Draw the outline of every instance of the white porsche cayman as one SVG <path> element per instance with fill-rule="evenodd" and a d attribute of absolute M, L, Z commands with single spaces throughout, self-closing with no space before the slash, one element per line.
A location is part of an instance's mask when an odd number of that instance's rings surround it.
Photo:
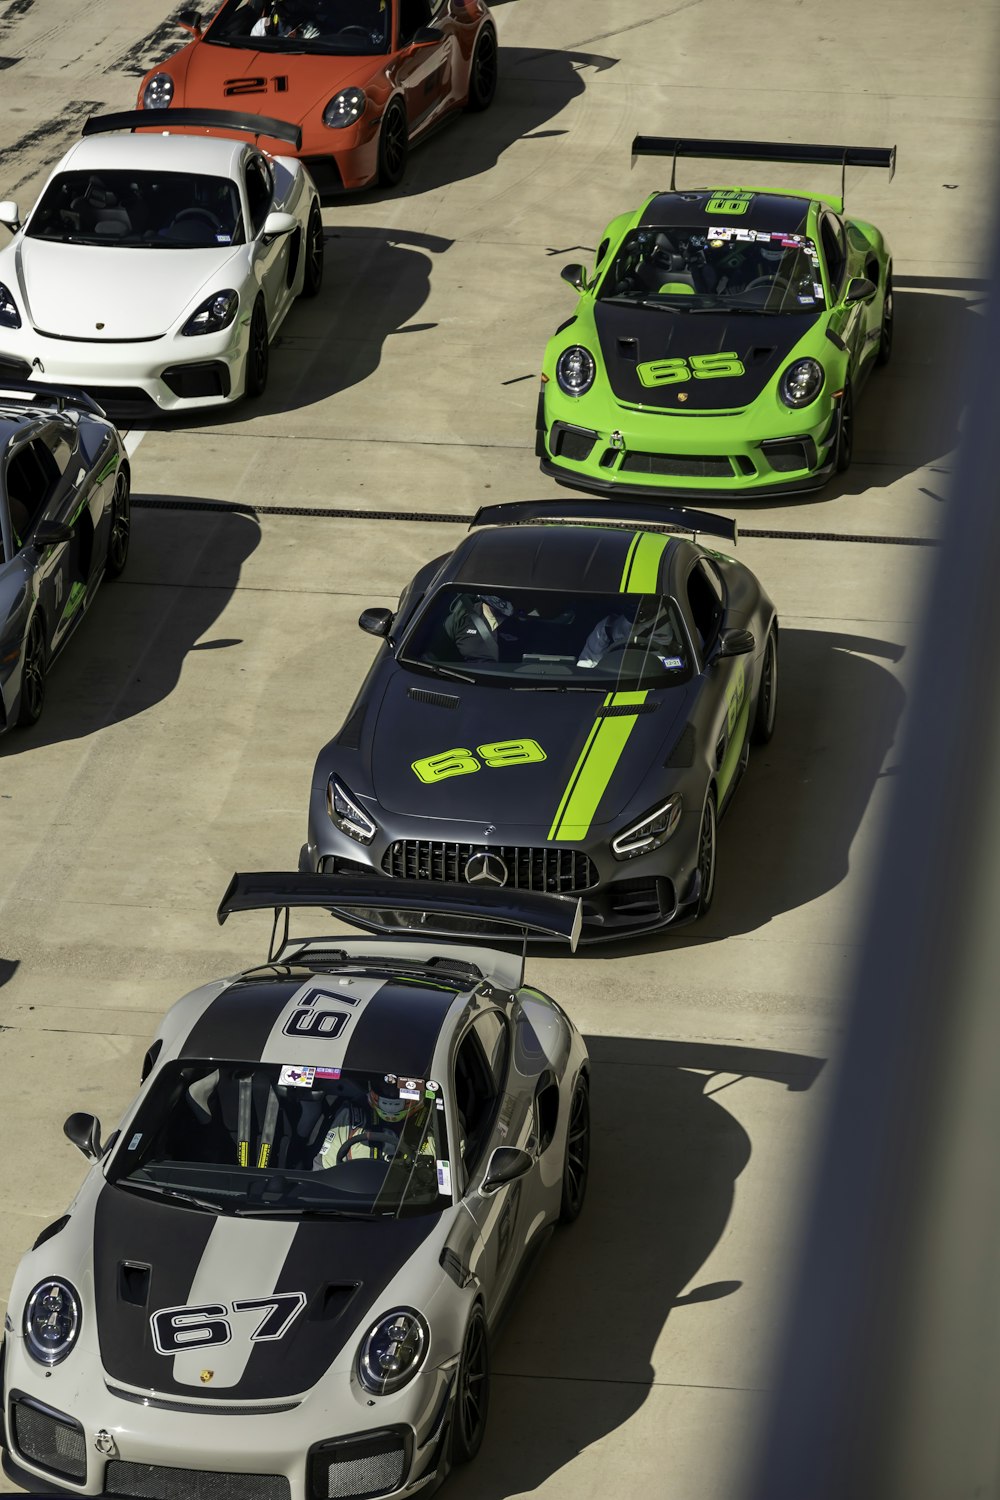
<path fill-rule="evenodd" d="M 575 1219 L 583 1204 L 589 1161 L 589 1064 L 584 1041 L 556 1002 L 523 983 L 522 957 L 480 946 L 473 933 L 498 924 L 577 942 L 579 901 L 527 892 L 352 876 L 236 875 L 218 912 L 285 908 L 285 928 L 266 965 L 195 990 L 170 1009 L 146 1056 L 140 1092 L 105 1145 L 93 1115 L 71 1115 L 65 1133 L 95 1162 L 66 1214 L 43 1230 L 14 1275 L 0 1360 L 6 1474 L 33 1493 L 173 1500 L 354 1500 L 428 1492 L 481 1445 L 489 1400 L 491 1331 L 551 1225 Z M 288 939 L 289 906 L 333 907 L 376 936 Z M 455 923 L 475 929 L 460 945 L 433 937 Z"/>
<path fill-rule="evenodd" d="M 94 117 L 52 174 L 23 226 L 15 202 L 0 203 L 0 222 L 13 232 L 13 240 L 0 251 L 0 379 L 36 380 L 81 388 L 112 410 L 130 415 L 219 405 L 262 393 L 267 381 L 270 344 L 296 296 L 316 296 L 323 277 L 323 232 L 318 195 L 308 172 L 296 158 L 267 156 L 252 141 L 220 136 L 149 131 L 149 116 L 141 113 Z M 177 111 L 171 127 L 215 129 L 298 140 L 297 126 L 220 111 Z"/>

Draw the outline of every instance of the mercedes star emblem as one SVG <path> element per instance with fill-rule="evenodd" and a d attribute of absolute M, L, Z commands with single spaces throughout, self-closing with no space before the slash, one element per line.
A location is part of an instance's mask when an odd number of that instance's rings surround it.
<path fill-rule="evenodd" d="M 481 851 L 472 855 L 466 864 L 465 873 L 466 882 L 472 884 L 483 884 L 501 887 L 506 885 L 509 873 L 505 861 L 496 854 L 486 851 Z"/>

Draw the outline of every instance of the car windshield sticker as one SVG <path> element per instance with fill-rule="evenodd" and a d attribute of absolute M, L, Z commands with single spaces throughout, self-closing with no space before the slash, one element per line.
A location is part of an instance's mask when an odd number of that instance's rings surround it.
<path fill-rule="evenodd" d="M 231 235 L 227 234 L 219 234 L 217 233 L 215 237 L 217 243 L 221 243 L 226 244 L 231 243 Z"/>
<path fill-rule="evenodd" d="M 136 1132 L 129 1141 L 127 1148 L 128 1151 L 135 1151 L 141 1142 L 143 1134 L 142 1132 Z"/>
<path fill-rule="evenodd" d="M 665 669 L 672 670 L 683 669 L 683 661 L 681 658 L 660 656 L 659 661 Z"/>
<path fill-rule="evenodd" d="M 424 1098 L 431 1100 L 435 1099 L 440 1087 L 438 1083 L 432 1080 L 428 1080 L 425 1087 Z"/>
<path fill-rule="evenodd" d="M 278 1086 L 295 1086 L 310 1087 L 314 1080 L 317 1069 L 313 1066 L 283 1065 L 280 1070 L 278 1082 Z"/>
<path fill-rule="evenodd" d="M 437 1158 L 436 1163 L 438 1188 L 439 1194 L 450 1196 L 452 1191 L 450 1161 Z"/>
<path fill-rule="evenodd" d="M 398 1081 L 399 1099 L 418 1100 L 422 1097 L 425 1085 L 424 1080 L 411 1079 L 399 1077 Z"/>
<path fill-rule="evenodd" d="M 814 286 L 815 297 L 820 298 L 823 296 L 823 289 L 821 283 L 815 281 Z"/>
<path fill-rule="evenodd" d="M 397 1082 L 397 1075 L 393 1074 L 386 1074 L 384 1077 L 384 1083 L 391 1085 L 395 1085 Z"/>
<path fill-rule="evenodd" d="M 315 1077 L 334 1080 L 338 1080 L 341 1076 L 341 1069 L 338 1067 L 315 1067 Z"/>

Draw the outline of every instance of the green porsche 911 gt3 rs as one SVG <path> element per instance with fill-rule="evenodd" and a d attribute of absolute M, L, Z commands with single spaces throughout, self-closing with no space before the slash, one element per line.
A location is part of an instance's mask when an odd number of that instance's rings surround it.
<path fill-rule="evenodd" d="M 671 191 L 651 194 L 637 211 L 614 218 L 601 237 L 592 274 L 573 264 L 561 273 L 580 294 L 575 314 L 556 331 L 544 354 L 536 447 L 543 471 L 572 488 L 608 492 L 637 490 L 724 496 L 816 489 L 851 462 L 854 404 L 873 365 L 887 363 L 892 349 L 892 265 L 889 247 L 875 226 L 843 215 L 843 198 L 740 187 L 677 191 L 672 174 Z M 712 158 L 895 168 L 895 149 L 635 137 L 634 153 Z"/>

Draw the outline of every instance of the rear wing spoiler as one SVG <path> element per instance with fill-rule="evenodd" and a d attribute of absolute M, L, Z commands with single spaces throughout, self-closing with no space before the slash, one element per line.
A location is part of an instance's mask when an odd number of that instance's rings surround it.
<path fill-rule="evenodd" d="M 233 111 L 206 109 L 179 108 L 153 111 L 129 111 L 89 117 L 81 132 L 84 137 L 117 131 L 154 130 L 166 133 L 178 128 L 203 128 L 207 130 L 227 130 L 246 133 L 255 137 L 265 136 L 292 144 L 297 152 L 301 147 L 301 128 L 286 121 Z"/>
<path fill-rule="evenodd" d="M 592 499 L 575 498 L 493 504 L 479 508 L 469 528 L 487 525 L 515 525 L 539 521 L 582 521 L 596 523 L 611 521 L 642 527 L 656 527 L 674 531 L 720 536 L 736 545 L 738 529 L 736 520 L 692 508 L 668 505 L 658 500 L 631 496 L 627 499 L 607 499 L 596 496 Z"/>
<path fill-rule="evenodd" d="M 104 409 L 83 391 L 33 382 L 15 382 L 5 381 L 0 384 L 0 404 L 15 404 L 60 412 L 73 408 L 83 410 L 102 419 L 107 417 Z"/>
<path fill-rule="evenodd" d="M 632 144 L 632 166 L 640 155 L 672 156 L 670 190 L 675 191 L 676 164 L 679 157 L 715 160 L 736 160 L 811 165 L 840 165 L 842 170 L 842 197 L 846 167 L 851 166 L 887 169 L 891 179 L 895 172 L 896 146 L 886 148 L 820 144 L 784 143 L 635 135 Z"/>
<path fill-rule="evenodd" d="M 487 937 L 482 926 L 511 928 L 510 937 L 534 935 L 565 940 L 575 952 L 582 922 L 581 900 L 504 888 L 387 878 L 263 872 L 235 873 L 216 913 L 221 926 L 233 912 L 272 909 L 276 918 L 269 957 L 273 959 L 288 940 L 288 914 L 292 908 L 320 908 L 370 932 L 467 939 L 471 936 Z M 283 937 L 276 943 L 281 915 L 284 914 Z"/>

